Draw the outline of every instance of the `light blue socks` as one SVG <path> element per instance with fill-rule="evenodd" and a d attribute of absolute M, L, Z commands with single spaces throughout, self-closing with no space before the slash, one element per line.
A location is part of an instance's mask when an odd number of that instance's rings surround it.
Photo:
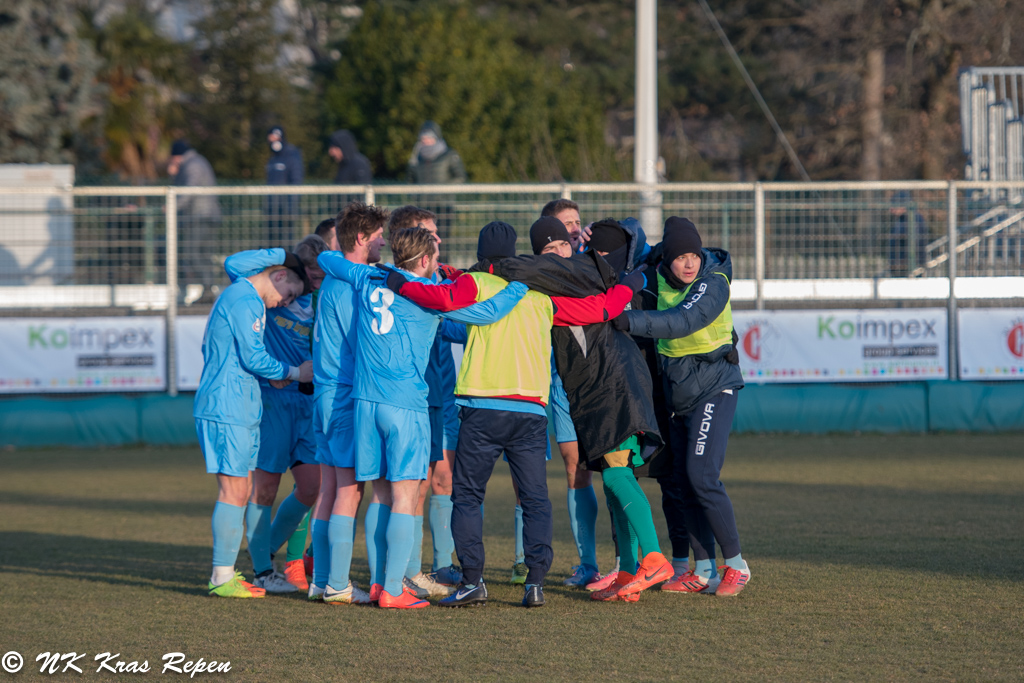
<path fill-rule="evenodd" d="M 328 534 L 330 558 L 328 584 L 333 590 L 342 591 L 348 586 L 350 569 L 353 551 L 353 533 L 355 522 L 353 517 L 332 514 L 328 526 Z M 314 563 L 314 568 L 319 561 L 319 557 Z"/>
<path fill-rule="evenodd" d="M 243 526 L 245 514 L 245 508 L 217 501 L 212 515 L 211 524 L 213 540 L 213 567 L 234 567 L 238 555 L 243 535 Z"/>
<path fill-rule="evenodd" d="M 405 576 L 411 579 L 422 571 L 422 547 L 423 525 L 423 515 L 418 515 L 413 517 L 413 539 L 408 562 L 405 572 Z"/>
<path fill-rule="evenodd" d="M 273 566 L 270 556 L 270 528 L 272 511 L 270 506 L 264 506 L 249 502 L 245 511 L 246 536 L 249 552 L 251 557 L 255 575 L 259 575 L 272 570 Z"/>
<path fill-rule="evenodd" d="M 717 570 L 713 559 L 708 559 L 704 560 L 696 560 L 694 572 L 697 575 L 709 580 L 717 576 Z"/>
<path fill-rule="evenodd" d="M 393 597 L 401 596 L 403 589 L 403 579 L 412 549 L 414 525 L 414 519 L 412 515 L 397 513 L 390 513 L 386 529 L 387 559 L 383 584 L 384 591 Z"/>
<path fill-rule="evenodd" d="M 521 505 L 515 505 L 515 520 L 514 524 L 515 534 L 515 563 L 525 563 L 525 555 L 523 535 L 523 511 Z"/>
<path fill-rule="evenodd" d="M 270 552 L 275 553 L 293 534 L 310 508 L 299 502 L 293 491 L 279 506 L 270 527 Z"/>
<path fill-rule="evenodd" d="M 567 500 L 571 527 L 580 559 L 580 563 L 586 570 L 597 571 L 596 546 L 597 499 L 592 485 L 582 489 L 567 489 Z"/>
<path fill-rule="evenodd" d="M 385 565 L 388 555 L 387 532 L 391 508 L 380 503 L 370 503 L 366 511 L 364 523 L 371 584 L 383 584 L 385 573 Z"/>
<path fill-rule="evenodd" d="M 325 588 L 327 584 L 331 567 L 331 560 L 329 530 L 329 521 L 313 518 L 311 526 L 311 533 L 314 559 L 313 568 L 313 584 L 320 588 Z"/>
<path fill-rule="evenodd" d="M 455 548 L 450 526 L 452 510 L 451 496 L 432 495 L 430 499 L 429 518 L 429 523 L 432 536 L 433 552 L 432 570 L 437 571 L 452 564 L 452 558 Z"/>

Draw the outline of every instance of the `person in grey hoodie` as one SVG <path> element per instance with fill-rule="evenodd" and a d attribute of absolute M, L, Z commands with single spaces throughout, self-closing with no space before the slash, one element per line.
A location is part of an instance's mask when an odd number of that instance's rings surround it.
<path fill-rule="evenodd" d="M 427 121 L 422 126 L 408 165 L 408 179 L 411 184 L 452 184 L 465 183 L 467 179 L 465 168 L 459 154 L 448 146 L 442 134 L 440 126 L 432 121 Z"/>
<path fill-rule="evenodd" d="M 179 284 L 183 287 L 189 284 L 200 284 L 207 288 L 214 284 L 219 276 L 220 267 L 209 259 L 208 254 L 218 238 L 217 230 L 221 220 L 221 209 L 216 195 L 178 195 L 177 200 L 179 247 Z M 172 144 L 168 170 L 176 187 L 208 187 L 218 185 L 211 163 L 190 146 L 186 140 L 180 138 Z"/>

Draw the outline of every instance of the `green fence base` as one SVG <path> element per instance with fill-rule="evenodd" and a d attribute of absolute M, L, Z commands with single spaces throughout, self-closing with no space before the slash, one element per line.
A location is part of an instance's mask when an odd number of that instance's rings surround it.
<path fill-rule="evenodd" d="M 786 385 L 777 384 L 749 385 L 741 391 L 733 431 L 738 433 L 779 432 L 814 434 L 864 432 L 899 433 L 958 431 L 975 432 L 1024 431 L 1024 382 L 968 382 L 940 381 L 915 383 L 822 385 L 818 384 Z M 156 394 L 124 396 L 92 396 L 76 398 L 16 397 L 0 398 L 0 446 L 29 447 L 77 446 L 82 447 L 113 446 L 133 444 L 166 445 L 195 445 L 197 440 L 192 412 L 193 397 L 190 393 L 176 397 Z"/>

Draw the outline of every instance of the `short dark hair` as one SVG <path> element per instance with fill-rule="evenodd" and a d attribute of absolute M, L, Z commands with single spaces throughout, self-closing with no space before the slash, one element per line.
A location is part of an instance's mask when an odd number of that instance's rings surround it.
<path fill-rule="evenodd" d="M 404 205 L 392 211 L 387 226 L 389 236 L 399 230 L 417 226 L 421 223 L 428 220 L 432 220 L 436 221 L 436 213 L 413 205 Z"/>
<path fill-rule="evenodd" d="M 566 210 L 571 209 L 579 212 L 579 205 L 570 199 L 560 198 L 560 199 L 549 201 L 543 208 L 541 212 L 541 217 L 550 216 L 554 216 Z"/>
<path fill-rule="evenodd" d="M 390 236 L 390 245 L 395 265 L 403 268 L 408 264 L 416 262 L 425 255 L 432 254 L 436 248 L 437 242 L 433 233 L 421 227 L 411 227 L 398 230 Z"/>
<path fill-rule="evenodd" d="M 336 219 L 337 238 L 343 253 L 350 253 L 354 251 L 358 235 L 370 236 L 378 229 L 383 227 L 388 222 L 389 212 L 385 208 L 358 202 L 352 202 L 339 213 Z"/>
<path fill-rule="evenodd" d="M 326 241 L 331 231 L 336 229 L 336 218 L 327 218 L 320 222 L 315 228 L 314 233 Z"/>
<path fill-rule="evenodd" d="M 324 239 L 316 234 L 311 234 L 303 238 L 296 246 L 293 253 L 302 261 L 304 266 L 308 269 L 317 266 L 317 257 L 322 253 L 328 251 L 328 246 Z"/>

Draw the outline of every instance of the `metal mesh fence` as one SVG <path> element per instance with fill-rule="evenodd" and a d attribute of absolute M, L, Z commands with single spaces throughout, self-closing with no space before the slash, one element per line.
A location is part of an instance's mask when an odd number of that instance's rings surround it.
<path fill-rule="evenodd" d="M 640 185 L 612 185 L 297 187 L 283 195 L 280 188 L 246 187 L 196 188 L 148 188 L 0 189 L 0 315 L 25 315 L 27 311 L 113 313 L 166 309 L 171 299 L 167 268 L 168 192 L 175 191 L 178 254 L 176 301 L 187 306 L 209 304 L 227 283 L 222 264 L 227 256 L 240 250 L 272 246 L 290 247 L 353 200 L 370 201 L 392 209 L 411 203 L 437 213 L 443 261 L 462 268 L 475 262 L 478 230 L 489 221 L 503 220 L 518 229 L 520 253 L 529 253 L 528 229 L 546 203 L 563 196 L 578 202 L 584 225 L 605 217 L 645 219 L 650 244 L 660 240 L 661 225 L 650 216 L 687 216 L 700 228 L 705 246 L 726 248 L 733 258 L 734 282 L 786 281 L 942 278 L 950 276 L 949 206 L 955 196 L 956 277 L 1020 276 L 1024 271 L 1024 183 L 957 182 L 953 195 L 945 182 L 883 183 L 697 184 L 662 185 L 645 195 Z M 759 224 L 755 206 L 760 192 L 763 197 L 763 221 Z M 644 197 L 657 196 L 660 203 L 653 215 Z"/>

